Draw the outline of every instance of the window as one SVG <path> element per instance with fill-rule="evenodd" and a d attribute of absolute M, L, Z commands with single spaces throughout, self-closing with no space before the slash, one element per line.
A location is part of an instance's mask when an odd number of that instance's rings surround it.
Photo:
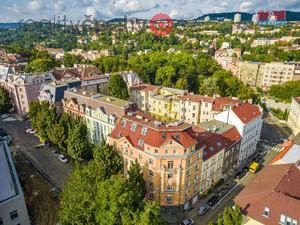
<path fill-rule="evenodd" d="M 298 221 L 291 218 L 283 214 L 281 214 L 280 219 L 280 224 L 287 225 L 297 225 L 298 223 Z"/>
<path fill-rule="evenodd" d="M 155 153 L 158 153 L 158 149 L 155 149 Z"/>
<path fill-rule="evenodd" d="M 149 170 L 149 176 L 153 176 L 153 171 Z"/>
<path fill-rule="evenodd" d="M 138 145 L 143 146 L 144 144 L 144 140 L 140 139 L 138 141 Z"/>
<path fill-rule="evenodd" d="M 168 191 L 172 191 L 172 185 L 168 185 L 167 190 Z"/>
<path fill-rule="evenodd" d="M 165 141 L 166 139 L 166 134 L 163 134 L 162 137 Z"/>
<path fill-rule="evenodd" d="M 180 135 L 178 134 L 176 134 L 176 138 L 179 142 L 180 138 Z"/>
<path fill-rule="evenodd" d="M 131 131 L 134 131 L 135 133 L 137 126 L 137 124 L 133 123 L 131 127 Z"/>
<path fill-rule="evenodd" d="M 168 169 L 173 169 L 173 161 L 168 161 Z"/>
<path fill-rule="evenodd" d="M 152 166 L 153 162 L 153 159 L 149 159 L 148 161 L 150 165 L 151 164 Z"/>
<path fill-rule="evenodd" d="M 17 210 L 13 210 L 15 211 L 10 212 L 10 216 L 11 220 L 16 219 L 18 217 L 18 213 Z"/>
<path fill-rule="evenodd" d="M 168 174 L 167 177 L 168 175 L 168 179 L 172 179 L 173 178 L 173 174 Z"/>
<path fill-rule="evenodd" d="M 168 203 L 173 202 L 173 198 L 169 196 L 166 198 L 166 202 L 170 202 Z"/>
<path fill-rule="evenodd" d="M 264 214 L 263 215 L 267 217 L 269 217 L 269 210 L 270 212 L 269 208 L 265 207 L 264 212 Z"/>
<path fill-rule="evenodd" d="M 122 128 L 125 128 L 126 126 L 126 121 L 124 120 L 122 120 L 121 123 Z"/>
<path fill-rule="evenodd" d="M 147 132 L 147 127 L 143 127 L 141 131 L 141 134 L 145 136 L 146 136 Z"/>
<path fill-rule="evenodd" d="M 175 155 L 176 154 L 176 150 L 173 150 L 173 154 Z"/>
<path fill-rule="evenodd" d="M 168 154 L 168 150 L 165 150 L 165 154 L 167 155 Z"/>

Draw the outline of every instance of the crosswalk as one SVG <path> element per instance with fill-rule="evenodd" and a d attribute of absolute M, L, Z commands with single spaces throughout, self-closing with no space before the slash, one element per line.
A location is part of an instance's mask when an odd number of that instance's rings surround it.
<path fill-rule="evenodd" d="M 262 143 L 261 146 L 269 152 L 270 151 L 281 152 L 282 151 L 284 147 L 280 146 L 273 146 L 266 144 Z"/>

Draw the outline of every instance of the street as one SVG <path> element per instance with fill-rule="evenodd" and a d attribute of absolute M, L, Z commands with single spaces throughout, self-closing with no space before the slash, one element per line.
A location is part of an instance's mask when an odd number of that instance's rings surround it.
<path fill-rule="evenodd" d="M 31 128 L 30 121 L 25 121 L 21 122 L 17 120 L 15 121 L 0 121 L 0 127 L 3 129 L 11 136 L 13 140 L 13 144 L 10 146 L 11 150 L 21 150 L 24 154 L 39 171 L 47 178 L 51 180 L 57 188 L 61 190 L 69 175 L 72 170 L 70 163 L 64 164 L 57 159 L 51 152 L 51 148 L 44 146 L 40 148 L 36 148 L 34 147 L 40 143 L 36 136 L 32 134 L 26 133 L 26 128 Z"/>

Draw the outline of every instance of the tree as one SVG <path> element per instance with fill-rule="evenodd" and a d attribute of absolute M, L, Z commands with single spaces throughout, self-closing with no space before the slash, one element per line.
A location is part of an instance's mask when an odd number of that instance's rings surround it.
<path fill-rule="evenodd" d="M 143 173 L 141 167 L 138 162 L 137 159 L 131 166 L 128 172 L 128 189 L 133 191 L 136 195 L 136 199 L 134 200 L 134 204 L 136 205 L 140 205 L 144 198 L 146 193 L 146 185 L 145 181 L 143 177 Z"/>
<path fill-rule="evenodd" d="M 25 71 L 28 72 L 34 72 L 32 73 L 41 72 L 47 72 L 54 68 L 58 64 L 52 59 L 36 59 L 26 65 Z"/>
<path fill-rule="evenodd" d="M 174 81 L 176 76 L 176 72 L 174 68 L 171 66 L 165 66 L 160 68 L 156 71 L 156 75 L 155 80 L 156 84 L 161 85 L 168 87 L 172 87 L 174 85 Z"/>
<path fill-rule="evenodd" d="M 73 127 L 69 130 L 68 137 L 67 152 L 70 157 L 77 161 L 82 161 L 91 157 L 90 151 L 89 144 L 87 140 L 87 129 L 85 125 L 80 122 L 82 121 L 76 121 Z"/>
<path fill-rule="evenodd" d="M 31 123 L 32 127 L 36 129 L 37 127 L 37 116 L 40 109 L 40 103 L 37 101 L 32 101 L 30 104 L 29 109 L 29 113 L 28 113 L 30 120 L 31 118 Z"/>
<path fill-rule="evenodd" d="M 89 165 L 83 166 L 77 166 L 72 173 L 69 178 L 62 192 L 61 201 L 61 208 L 59 212 L 59 219 L 62 224 L 74 224 L 81 225 L 92 224 L 96 224 L 95 215 L 95 203 L 96 189 L 97 183 L 95 183 L 95 176 L 97 176 L 97 172 L 93 170 L 93 166 Z"/>
<path fill-rule="evenodd" d="M 5 87 L 0 86 L 0 113 L 7 113 L 11 107 L 11 99 L 10 99 L 8 91 L 4 88 Z"/>
<path fill-rule="evenodd" d="M 178 89 L 187 90 L 188 88 L 188 83 L 187 79 L 183 78 L 181 78 L 177 80 L 175 87 Z"/>
<path fill-rule="evenodd" d="M 73 54 L 67 53 L 65 53 L 63 59 L 62 64 L 66 67 L 72 67 L 75 65 L 73 64 L 77 64 L 81 62 L 82 60 L 82 58 Z"/>
<path fill-rule="evenodd" d="M 96 165 L 102 180 L 108 179 L 111 175 L 117 174 L 121 172 L 123 167 L 121 158 L 119 154 L 116 151 L 114 147 L 103 143 L 101 146 L 96 146 L 93 152 L 94 161 Z"/>
<path fill-rule="evenodd" d="M 137 216 L 134 224 L 139 225 L 163 225 L 167 224 L 162 220 L 160 216 L 160 207 L 158 203 L 153 201 L 146 201 L 145 205 L 139 216 L 138 217 Z"/>
<path fill-rule="evenodd" d="M 110 77 L 109 83 L 108 86 L 109 91 L 112 96 L 126 100 L 129 96 L 127 86 L 121 75 L 117 74 L 112 74 Z"/>

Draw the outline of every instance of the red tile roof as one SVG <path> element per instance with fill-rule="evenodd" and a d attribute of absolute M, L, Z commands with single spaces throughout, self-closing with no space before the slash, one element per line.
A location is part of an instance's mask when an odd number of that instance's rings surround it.
<path fill-rule="evenodd" d="M 241 136 L 236 128 L 237 127 L 233 127 L 229 129 L 223 133 L 221 135 L 223 139 L 223 141 L 227 147 L 230 147 L 231 146 L 240 140 L 241 140 L 242 137 Z"/>
<path fill-rule="evenodd" d="M 284 157 L 288 151 L 292 148 L 293 144 L 291 141 L 286 141 L 281 145 L 285 148 L 268 164 L 273 164 Z"/>
<path fill-rule="evenodd" d="M 248 123 L 255 118 L 256 118 L 262 114 L 259 107 L 251 104 L 249 103 L 242 103 L 237 106 L 232 108 L 232 110 L 243 123 L 246 124 Z"/>
<path fill-rule="evenodd" d="M 209 102 L 213 103 L 214 99 L 213 97 L 205 96 L 198 95 L 186 94 L 188 95 L 181 96 L 180 99 L 184 101 L 200 102 L 204 101 L 205 102 Z"/>
<path fill-rule="evenodd" d="M 142 90 L 146 92 L 147 91 L 153 91 L 159 87 L 154 85 L 148 84 L 140 84 L 138 85 L 133 86 L 129 89 L 134 90 Z"/>
<path fill-rule="evenodd" d="M 279 223 L 281 214 L 283 214 L 300 222 L 300 188 L 299 190 L 300 182 L 300 170 L 295 164 L 284 164 L 282 165 L 266 165 L 258 174 L 242 191 L 234 200 L 237 205 L 241 207 L 243 213 L 249 217 L 266 225 L 273 225 Z M 263 216 L 265 207 L 269 208 L 269 216 L 267 217 Z"/>
<path fill-rule="evenodd" d="M 193 146 L 197 143 L 189 133 L 188 130 L 191 129 L 191 126 L 187 124 L 183 124 L 176 126 L 168 126 L 165 124 L 158 126 L 154 124 L 155 120 L 149 115 L 139 112 L 132 114 L 123 116 L 118 122 L 115 128 L 109 136 L 115 139 L 119 139 L 124 137 L 131 142 L 132 145 L 143 150 L 145 145 L 141 146 L 137 143 L 139 139 L 143 140 L 145 144 L 156 147 L 160 147 L 161 146 L 168 141 L 173 140 L 177 142 L 186 148 Z M 147 127 L 147 131 L 146 135 L 143 135 L 142 132 L 143 127 Z M 132 124 L 136 124 L 136 131 L 131 130 Z M 126 121 L 125 127 L 122 127 L 122 121 Z"/>
<path fill-rule="evenodd" d="M 221 112 L 219 111 L 221 111 L 223 107 L 228 106 L 236 105 L 237 104 L 241 102 L 239 100 L 235 100 L 230 98 L 223 97 L 219 97 L 215 99 L 213 105 L 213 111 Z"/>

